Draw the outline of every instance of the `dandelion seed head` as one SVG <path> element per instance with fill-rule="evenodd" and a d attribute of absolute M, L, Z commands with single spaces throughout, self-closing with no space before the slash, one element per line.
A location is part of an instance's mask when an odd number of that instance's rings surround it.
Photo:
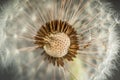
<path fill-rule="evenodd" d="M 56 79 L 52 79 L 59 76 L 61 80 L 71 80 L 71 78 L 77 80 L 87 80 L 97 72 L 97 67 L 103 62 L 107 55 L 108 47 L 109 33 L 109 29 L 111 24 L 115 23 L 111 16 L 112 15 L 114 15 L 108 11 L 107 13 L 106 11 L 107 7 L 103 7 L 103 5 L 101 1 L 95 0 L 78 0 L 80 1 L 74 0 L 33 0 L 22 0 L 17 2 L 15 8 L 14 6 L 14 10 L 9 11 L 9 16 L 6 21 L 8 23 L 6 24 L 4 32 L 6 32 L 5 47 L 9 50 L 9 54 L 20 55 L 16 57 L 15 58 L 15 59 L 18 65 L 20 73 L 21 74 L 25 73 L 25 74 L 30 76 L 29 80 L 39 79 L 44 80 L 49 80 L 51 79 L 48 77 L 55 76 L 50 80 L 55 80 Z M 74 63 L 76 65 L 74 65 L 70 63 Z M 54 71 L 54 74 L 50 74 L 53 73 Z M 24 74 L 23 77 L 25 77 Z M 63 78 L 64 75 L 64 79 Z"/>

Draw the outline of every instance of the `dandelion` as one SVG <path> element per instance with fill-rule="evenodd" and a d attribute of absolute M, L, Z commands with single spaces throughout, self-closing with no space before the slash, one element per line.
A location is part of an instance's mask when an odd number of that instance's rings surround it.
<path fill-rule="evenodd" d="M 27 78 L 26 77 L 30 80 L 83 80 L 87 80 L 93 77 L 96 72 L 97 74 L 98 67 L 100 63 L 102 63 L 107 56 L 108 46 L 109 35 L 110 33 L 109 29 L 114 26 L 115 26 L 115 22 L 112 17 L 112 13 L 106 9 L 102 2 L 95 0 L 40 0 L 33 0 L 35 1 L 29 0 L 21 0 L 16 3 L 16 4 L 13 11 L 12 9 L 10 14 L 7 18 L 6 33 L 7 37 L 6 39 L 8 46 L 6 46 L 6 50 L 7 49 L 9 53 L 14 53 L 16 62 L 19 68 L 19 71 L 23 79 Z"/>

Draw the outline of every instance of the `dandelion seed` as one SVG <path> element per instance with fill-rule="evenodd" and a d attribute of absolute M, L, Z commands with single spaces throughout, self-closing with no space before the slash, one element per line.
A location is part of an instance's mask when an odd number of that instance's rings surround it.
<path fill-rule="evenodd" d="M 102 5 L 96 0 L 42 0 L 33 0 L 35 1 L 29 0 L 20 0 L 17 5 L 15 9 L 18 11 L 16 13 L 15 11 L 11 13 L 12 18 L 10 21 L 8 18 L 9 26 L 7 30 L 8 39 L 12 37 L 17 44 L 14 48 L 14 49 L 18 51 L 19 55 L 24 55 L 21 57 L 19 57 L 19 61 L 17 61 L 18 64 L 22 70 L 21 73 L 24 73 L 24 68 L 26 68 L 27 76 L 31 80 L 35 80 L 37 79 L 44 80 L 86 80 L 90 79 L 97 70 L 98 65 L 102 62 L 106 56 L 106 52 L 108 47 L 109 29 L 108 25 L 109 26 L 115 23 L 111 18 L 104 18 L 104 22 L 102 17 L 109 15 L 105 12 L 105 8 L 104 10 Z M 98 3 L 93 7 L 92 5 L 95 3 Z M 17 35 L 13 35 L 14 32 Z M 29 53 L 27 54 L 21 54 L 23 53 Z M 14 51 L 13 48 L 11 52 Z M 23 78 L 25 77 L 24 75 Z"/>

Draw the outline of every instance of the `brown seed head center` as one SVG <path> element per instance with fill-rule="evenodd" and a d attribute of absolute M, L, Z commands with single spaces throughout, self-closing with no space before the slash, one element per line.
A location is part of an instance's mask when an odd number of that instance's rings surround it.
<path fill-rule="evenodd" d="M 37 33 L 34 37 L 35 41 L 34 44 L 38 45 L 40 49 L 41 47 L 44 50 L 43 53 L 40 54 L 44 56 L 44 60 L 47 60 L 54 65 L 60 66 L 64 66 L 64 60 L 67 59 L 69 61 L 73 61 L 73 58 L 75 58 L 77 54 L 77 50 L 79 50 L 78 40 L 77 36 L 77 32 L 75 30 L 70 24 L 65 21 L 57 20 L 52 20 L 54 21 L 47 22 L 43 25 L 40 28 Z"/>
<path fill-rule="evenodd" d="M 55 57 L 61 57 L 65 56 L 68 52 L 68 50 L 70 46 L 70 38 L 64 33 L 54 33 L 56 34 L 51 34 L 50 36 L 45 38 L 48 43 L 44 46 L 44 49 L 48 55 Z"/>

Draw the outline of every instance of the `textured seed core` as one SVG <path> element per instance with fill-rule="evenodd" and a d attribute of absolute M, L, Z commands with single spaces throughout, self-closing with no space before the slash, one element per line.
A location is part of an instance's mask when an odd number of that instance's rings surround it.
<path fill-rule="evenodd" d="M 61 57 L 65 56 L 68 52 L 68 50 L 70 46 L 70 40 L 68 36 L 64 33 L 55 33 L 57 34 L 52 34 L 47 38 L 46 39 L 48 43 L 44 46 L 44 49 L 48 55 L 55 57 Z"/>
<path fill-rule="evenodd" d="M 72 58 L 76 58 L 77 52 L 78 49 L 79 51 L 79 46 L 78 42 L 77 33 L 73 27 L 68 23 L 66 21 L 58 20 L 52 20 L 54 21 L 47 22 L 43 25 L 40 28 L 34 37 L 35 40 L 34 44 L 38 45 L 38 49 L 39 48 L 43 49 L 43 52 L 41 54 L 44 58 L 44 60 L 50 61 L 48 62 L 54 64 L 52 65 L 57 65 L 58 67 L 61 66 L 63 67 L 65 63 L 64 60 L 73 61 L 74 59 Z"/>

